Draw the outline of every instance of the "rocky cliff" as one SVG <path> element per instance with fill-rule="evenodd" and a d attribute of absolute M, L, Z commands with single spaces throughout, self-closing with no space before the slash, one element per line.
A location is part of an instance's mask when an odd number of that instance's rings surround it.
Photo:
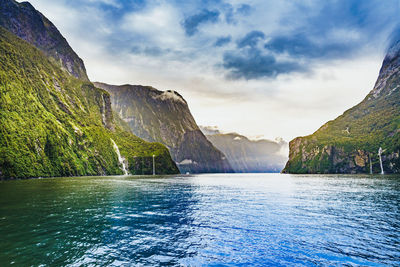
<path fill-rule="evenodd" d="M 0 179 L 35 177 L 124 174 L 123 166 L 128 166 L 128 170 L 134 174 L 151 173 L 150 167 L 152 154 L 156 156 L 157 173 L 177 173 L 178 169 L 172 160 L 166 147 L 158 143 L 148 143 L 128 132 L 123 131 L 123 122 L 114 119 L 110 104 L 110 96 L 106 91 L 97 88 L 90 82 L 75 78 L 64 71 L 54 62 L 50 60 L 44 53 L 0 26 Z M 142 163 L 139 167 L 137 161 Z"/>
<path fill-rule="evenodd" d="M 283 168 L 287 160 L 287 157 L 283 155 L 284 151 L 288 143 L 282 140 L 274 141 L 264 139 L 256 140 L 250 140 L 245 136 L 235 133 L 221 133 L 218 129 L 207 127 L 201 127 L 201 129 L 211 143 L 222 152 L 226 155 L 228 160 L 233 168 L 235 172 L 248 173 L 273 172 L 280 172 Z"/>
<path fill-rule="evenodd" d="M 400 161 L 399 156 L 400 150 L 400 39 L 394 39 L 383 62 L 377 81 L 373 89 L 361 103 L 350 109 L 334 120 L 327 123 L 310 136 L 296 138 L 290 142 L 290 148 L 289 159 L 283 172 L 294 173 L 381 173 L 383 168 L 384 173 L 398 173 L 400 169 Z M 378 152 L 381 147 L 383 151 L 380 157 Z"/>
<path fill-rule="evenodd" d="M 28 2 L 19 3 L 13 0 L 1 0 L 0 9 L 0 25 L 9 31 L 33 45 L 42 51 L 55 63 L 61 67 L 61 68 L 75 77 L 88 81 L 85 67 L 83 62 L 73 50 L 65 39 L 54 25 Z"/>
<path fill-rule="evenodd" d="M 225 155 L 212 145 L 206 138 L 199 128 L 190 112 L 188 105 L 181 95 L 174 91 L 160 91 L 150 86 L 130 85 L 115 86 L 102 83 L 95 83 L 96 86 L 110 92 L 112 103 L 112 107 L 129 126 L 132 132 L 136 135 L 148 141 L 159 142 L 166 145 L 169 149 L 173 158 L 182 172 L 198 173 L 209 172 L 231 172 L 233 171 Z"/>

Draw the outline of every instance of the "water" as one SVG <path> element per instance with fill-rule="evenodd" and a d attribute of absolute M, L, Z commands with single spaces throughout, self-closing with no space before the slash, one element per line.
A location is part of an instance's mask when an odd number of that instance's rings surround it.
<path fill-rule="evenodd" d="M 15 266 L 42 265 L 80 265 L 138 265 L 142 266 L 177 265 L 189 266 L 220 265 L 282 266 L 293 265 L 348 265 L 357 266 L 400 265 L 400 177 L 381 175 L 373 176 L 302 176 L 271 174 L 246 174 L 224 175 L 211 175 L 152 177 L 137 178 L 132 176 L 37 179 L 0 182 L 0 266 L 7 266 L 13 262 Z"/>

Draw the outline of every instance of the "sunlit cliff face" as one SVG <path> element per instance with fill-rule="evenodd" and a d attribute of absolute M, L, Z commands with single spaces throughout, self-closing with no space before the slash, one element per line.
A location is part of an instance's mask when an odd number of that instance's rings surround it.
<path fill-rule="evenodd" d="M 31 0 L 32 4 L 53 21 L 84 61 L 90 80 L 118 84 L 135 84 L 150 85 L 163 90 L 171 89 L 179 92 L 186 99 L 197 122 L 203 125 L 217 125 L 224 130 L 239 132 L 246 135 L 262 135 L 271 139 L 280 136 L 287 140 L 296 136 L 310 134 L 325 122 L 336 117 L 348 108 L 358 103 L 373 88 L 391 33 L 396 26 L 399 7 L 399 0 L 385 1 L 384 5 L 379 1 L 309 1 L 305 2 L 283 1 L 184 1 L 147 1 L 89 0 L 85 1 L 47 0 Z"/>

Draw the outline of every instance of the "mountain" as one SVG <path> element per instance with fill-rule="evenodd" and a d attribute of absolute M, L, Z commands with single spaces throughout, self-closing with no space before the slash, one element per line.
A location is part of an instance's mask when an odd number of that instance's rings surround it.
<path fill-rule="evenodd" d="M 222 133 L 214 127 L 201 127 L 201 129 L 211 143 L 226 155 L 228 160 L 233 168 L 235 172 L 248 173 L 271 172 L 280 172 L 283 168 L 287 159 L 282 152 L 287 146 L 287 144 L 284 140 L 274 141 L 264 139 L 256 140 L 251 140 L 244 136 L 236 133 Z"/>
<path fill-rule="evenodd" d="M 283 172 L 290 173 L 368 173 L 372 170 L 373 174 L 382 172 L 379 153 L 381 147 L 383 151 L 381 157 L 383 170 L 387 173 L 398 173 L 400 169 L 400 79 L 400 42 L 398 38 L 392 43 L 384 60 L 376 83 L 372 91 L 367 95 L 363 101 L 334 120 L 327 123 L 311 135 L 304 137 L 298 137 L 290 142 L 290 148 L 289 159 Z"/>
<path fill-rule="evenodd" d="M 207 139 L 201 131 L 195 121 L 184 98 L 175 91 L 160 91 L 150 86 L 130 85 L 124 85 L 118 86 L 101 83 L 93 83 L 98 87 L 103 89 L 110 93 L 112 102 L 112 107 L 130 127 L 132 133 L 148 141 L 162 143 L 168 147 L 174 160 L 182 173 L 188 172 L 193 173 L 218 172 L 233 172 L 232 168 L 229 163 L 224 154 L 214 147 Z"/>
<path fill-rule="evenodd" d="M 105 91 L 97 88 L 90 82 L 76 78 L 61 69 L 58 64 L 48 58 L 44 53 L 0 26 L 0 179 L 58 176 L 67 176 L 123 174 L 126 164 L 131 174 L 152 173 L 152 155 L 155 155 L 157 173 L 177 173 L 178 169 L 172 160 L 166 147 L 158 143 L 148 143 L 128 132 L 123 131 L 123 122 L 115 119 L 111 108 L 110 95 Z"/>
<path fill-rule="evenodd" d="M 13 0 L 1 0 L 0 9 L 0 25 L 9 31 L 28 42 L 42 51 L 55 63 L 60 66 L 64 70 L 76 77 L 88 81 L 85 67 L 83 62 L 73 50 L 65 39 L 54 25 L 28 2 L 19 3 Z"/>

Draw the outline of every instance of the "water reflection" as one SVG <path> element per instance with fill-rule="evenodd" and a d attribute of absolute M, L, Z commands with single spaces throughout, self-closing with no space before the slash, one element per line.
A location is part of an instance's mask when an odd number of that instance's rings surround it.
<path fill-rule="evenodd" d="M 190 206 L 197 202 L 192 192 L 191 184 L 179 184 L 178 177 L 174 183 L 165 182 L 160 179 L 143 179 L 115 177 L 91 177 L 89 178 L 71 178 L 16 181 L 4 182 L 0 184 L 0 231 L 2 252 L 0 258 L 0 263 L 14 263 L 18 265 L 37 265 L 44 264 L 57 265 L 90 263 L 115 264 L 134 262 L 149 264 L 160 262 L 167 264 L 176 264 L 179 258 L 186 257 L 190 254 L 183 240 L 189 235 L 192 220 Z"/>
<path fill-rule="evenodd" d="M 94 177 L 42 179 L 0 182 L 0 265 L 80 265 L 122 265 L 135 263 L 141 265 L 253 265 L 369 265 L 398 265 L 400 261 L 400 180 L 398 176 L 338 176 L 259 174 L 255 175 L 237 174 L 233 175 L 202 175 L 186 177 L 172 176 L 159 178 L 109 177 Z"/>
<path fill-rule="evenodd" d="M 190 256 L 188 252 L 188 243 L 184 241 L 189 235 L 191 230 L 189 226 L 193 220 L 191 216 L 191 207 L 198 202 L 193 192 L 192 185 L 187 183 L 181 184 L 177 178 L 173 183 L 158 179 L 128 179 L 122 180 L 117 183 L 113 182 L 113 188 L 109 202 L 109 209 L 105 216 L 108 226 L 101 234 L 101 242 L 88 251 L 75 262 L 102 262 L 106 264 L 140 263 L 146 265 L 153 265 L 157 263 L 163 263 L 163 265 L 174 265 L 178 263 L 178 259 Z"/>

